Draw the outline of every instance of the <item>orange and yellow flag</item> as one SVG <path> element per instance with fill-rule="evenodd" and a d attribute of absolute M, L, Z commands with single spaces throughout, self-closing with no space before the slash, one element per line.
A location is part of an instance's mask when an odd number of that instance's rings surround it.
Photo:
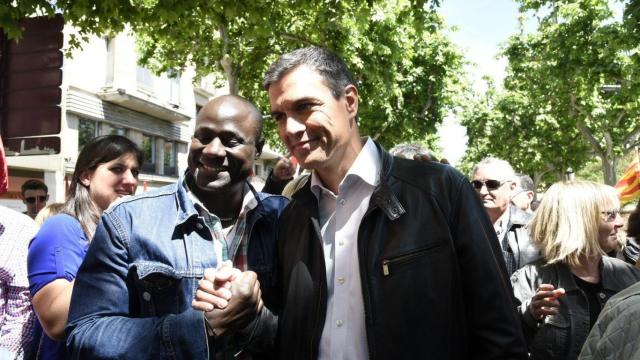
<path fill-rule="evenodd" d="M 640 161 L 637 149 L 636 150 L 634 160 L 630 163 L 621 179 L 616 183 L 615 187 L 621 202 L 626 203 L 638 198 L 640 198 Z"/>

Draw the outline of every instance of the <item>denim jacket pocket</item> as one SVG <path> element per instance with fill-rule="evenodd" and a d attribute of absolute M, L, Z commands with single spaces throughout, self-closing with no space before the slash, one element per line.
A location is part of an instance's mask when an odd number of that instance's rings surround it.
<path fill-rule="evenodd" d="M 570 343 L 569 339 L 570 333 L 570 321 L 564 314 L 560 313 L 559 314 L 548 316 L 538 331 L 535 342 L 534 342 L 532 351 L 534 355 L 538 355 L 534 358 L 550 358 L 559 359 L 566 358 Z"/>
<path fill-rule="evenodd" d="M 141 317 L 147 317 L 160 316 L 170 314 L 178 314 L 185 308 L 184 297 L 182 294 L 183 281 L 183 277 L 172 267 L 162 263 L 151 261 L 140 261 L 134 263 L 138 301 L 140 305 Z"/>

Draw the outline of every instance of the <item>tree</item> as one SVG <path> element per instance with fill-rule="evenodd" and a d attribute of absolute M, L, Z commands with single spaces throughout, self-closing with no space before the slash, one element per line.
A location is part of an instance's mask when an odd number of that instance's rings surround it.
<path fill-rule="evenodd" d="M 159 72 L 194 65 L 199 75 L 214 73 L 229 84 L 230 90 L 255 101 L 264 109 L 268 109 L 266 94 L 262 89 L 261 81 L 267 67 L 279 54 L 302 46 L 315 45 L 326 47 L 341 55 L 357 77 L 361 98 L 360 124 L 363 134 L 370 134 L 388 147 L 398 142 L 424 139 L 433 132 L 449 109 L 455 105 L 462 87 L 461 80 L 463 57 L 443 33 L 444 24 L 435 11 L 438 2 L 420 0 L 324 1 L 300 1 L 294 2 L 278 0 L 251 2 L 196 0 L 108 0 L 97 2 L 63 0 L 56 2 L 55 7 L 62 12 L 66 20 L 79 29 L 80 38 L 75 38 L 71 45 L 80 46 L 82 37 L 109 32 L 120 32 L 128 26 L 138 37 L 142 63 Z M 35 11 L 50 14 L 55 10 L 47 0 L 29 0 L 1 6 L 0 14 L 0 23 L 12 38 L 18 35 L 11 22 Z M 267 123 L 266 130 L 271 140 L 275 138 L 273 124 Z"/>
<path fill-rule="evenodd" d="M 517 172 L 530 175 L 534 181 L 536 188 L 543 187 L 562 178 L 567 168 L 577 168 L 586 161 L 588 148 L 577 131 L 567 131 L 554 119 L 540 113 L 525 94 L 508 90 L 498 91 L 490 80 L 485 79 L 488 83 L 487 90 L 482 96 L 469 100 L 462 114 L 462 124 L 467 127 L 468 149 L 463 162 L 463 170 L 470 173 L 473 165 L 485 157 L 492 156 L 507 160 Z"/>
<path fill-rule="evenodd" d="M 531 34 L 519 34 L 512 36 L 504 52 L 509 61 L 509 75 L 505 81 L 505 88 L 523 94 L 537 110 L 538 115 L 557 121 L 563 132 L 578 131 L 583 141 L 588 144 L 590 153 L 600 158 L 606 184 L 616 183 L 616 165 L 619 159 L 640 143 L 640 124 L 638 120 L 640 87 L 640 66 L 638 50 L 633 31 L 638 31 L 629 23 L 634 17 L 627 14 L 626 23 L 615 20 L 606 0 L 520 0 L 521 12 L 531 11 L 540 19 L 537 31 Z M 568 156 L 567 152 L 558 149 L 558 156 Z M 628 5 L 627 12 L 633 7 L 635 2 Z"/>

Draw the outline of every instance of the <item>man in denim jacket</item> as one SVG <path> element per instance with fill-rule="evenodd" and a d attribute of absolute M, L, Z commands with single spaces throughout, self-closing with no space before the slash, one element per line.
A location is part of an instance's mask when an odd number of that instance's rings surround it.
<path fill-rule="evenodd" d="M 257 192 L 246 181 L 264 142 L 261 136 L 262 118 L 257 108 L 246 100 L 236 96 L 222 96 L 211 101 L 199 112 L 189 152 L 189 169 L 178 183 L 122 200 L 106 210 L 75 281 L 67 330 L 67 344 L 74 359 L 213 359 L 223 351 L 252 350 L 253 325 L 249 323 L 261 311 L 267 311 L 262 302 L 269 306 L 275 236 L 278 219 L 287 202 L 286 198 Z M 232 262 L 235 273 L 225 285 L 232 296 L 215 310 L 203 312 L 191 308 L 200 278 L 213 278 L 216 269 L 225 260 Z M 229 272 L 230 266 L 218 271 Z"/>

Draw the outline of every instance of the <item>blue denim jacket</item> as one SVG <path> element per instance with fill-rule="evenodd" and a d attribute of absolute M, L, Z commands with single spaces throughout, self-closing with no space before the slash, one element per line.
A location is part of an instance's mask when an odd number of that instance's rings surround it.
<path fill-rule="evenodd" d="M 219 349 L 209 349 L 202 312 L 193 310 L 191 304 L 205 268 L 216 267 L 217 261 L 210 232 L 197 212 L 180 178 L 178 183 L 126 199 L 106 210 L 75 281 L 67 329 L 67 345 L 74 359 L 211 359 Z M 264 299 L 270 297 L 271 277 L 277 223 L 281 212 L 288 202 L 286 198 L 257 192 L 252 188 L 260 204 L 247 214 L 247 228 L 250 233 L 248 255 L 248 267 L 258 274 Z"/>

